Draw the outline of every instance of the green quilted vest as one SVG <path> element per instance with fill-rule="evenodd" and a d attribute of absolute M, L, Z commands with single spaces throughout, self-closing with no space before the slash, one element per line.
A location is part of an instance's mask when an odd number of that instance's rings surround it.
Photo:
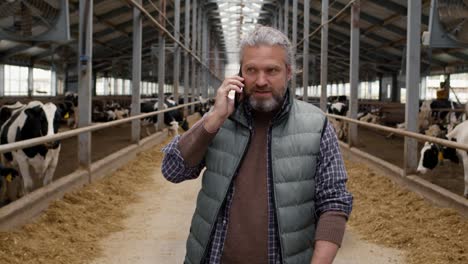
<path fill-rule="evenodd" d="M 315 171 L 320 145 L 320 140 L 326 117 L 321 110 L 312 105 L 296 100 L 289 96 L 289 102 L 275 118 L 269 132 L 271 148 L 270 159 L 273 176 L 274 194 L 275 205 L 282 256 L 282 264 L 309 264 L 312 256 L 315 232 Z M 206 154 L 206 169 L 202 178 L 202 187 L 198 195 L 196 208 L 191 224 L 190 232 L 187 242 L 187 251 L 184 264 L 199 264 L 204 258 L 219 211 L 225 199 L 233 177 L 238 168 L 249 143 L 251 126 L 248 122 L 242 104 L 225 122 L 210 145 Z"/>

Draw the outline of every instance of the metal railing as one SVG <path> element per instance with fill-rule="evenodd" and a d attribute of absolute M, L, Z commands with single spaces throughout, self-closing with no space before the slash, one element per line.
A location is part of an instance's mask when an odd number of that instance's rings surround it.
<path fill-rule="evenodd" d="M 384 131 L 396 134 L 413 138 L 422 142 L 426 141 L 434 143 L 453 148 L 460 149 L 468 151 L 468 144 L 463 144 L 452 141 L 434 137 L 429 136 L 405 130 L 374 124 L 365 122 L 342 116 L 330 114 L 327 114 L 328 117 L 331 117 L 336 119 L 340 119 L 347 122 L 357 124 L 362 126 Z"/>
<path fill-rule="evenodd" d="M 199 100 L 195 102 L 189 103 L 166 109 L 137 115 L 118 120 L 108 122 L 75 129 L 68 131 L 62 132 L 49 136 L 41 137 L 25 140 L 3 145 L 0 145 L 0 154 L 16 150 L 34 146 L 48 142 L 60 140 L 76 136 L 83 133 L 95 131 L 107 128 L 112 127 L 139 119 L 141 119 L 153 116 L 162 113 L 175 110 L 181 108 L 201 103 Z M 163 122 L 163 120 L 158 120 L 158 122 Z"/>

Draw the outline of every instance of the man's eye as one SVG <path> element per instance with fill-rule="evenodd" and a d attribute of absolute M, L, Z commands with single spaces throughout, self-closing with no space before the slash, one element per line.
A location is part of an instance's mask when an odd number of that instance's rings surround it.
<path fill-rule="evenodd" d="M 278 69 L 274 68 L 270 69 L 267 71 L 271 74 L 274 74 L 278 72 Z"/>
<path fill-rule="evenodd" d="M 248 68 L 247 71 L 248 73 L 252 73 L 256 71 L 255 70 L 254 68 Z"/>

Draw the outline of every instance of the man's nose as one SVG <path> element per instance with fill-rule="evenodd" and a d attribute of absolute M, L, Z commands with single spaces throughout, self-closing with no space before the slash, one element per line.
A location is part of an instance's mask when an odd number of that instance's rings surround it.
<path fill-rule="evenodd" d="M 259 88 L 260 87 L 267 85 L 267 77 L 265 73 L 263 72 L 259 72 L 256 80 L 256 84 Z"/>

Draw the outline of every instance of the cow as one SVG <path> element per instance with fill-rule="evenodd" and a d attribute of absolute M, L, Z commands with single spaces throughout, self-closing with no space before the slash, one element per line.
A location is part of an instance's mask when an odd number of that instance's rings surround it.
<path fill-rule="evenodd" d="M 468 199 L 468 155 L 467 151 L 463 150 L 439 146 L 433 143 L 426 142 L 424 146 L 421 151 L 421 155 L 417 170 L 419 172 L 423 174 L 430 170 L 434 169 L 439 163 L 445 159 L 449 159 L 453 162 L 458 163 L 461 158 L 464 170 L 464 197 Z M 468 121 L 465 121 L 457 126 L 450 132 L 446 136 L 447 140 L 455 141 L 462 144 L 468 145 Z"/>
<path fill-rule="evenodd" d="M 172 126 L 171 122 L 175 121 L 179 123 L 183 130 L 185 131 L 189 130 L 188 123 L 179 109 L 168 111 L 164 113 L 164 123 L 168 126 Z M 158 111 L 158 100 L 146 100 L 140 103 L 140 109 L 141 113 L 148 113 Z M 143 126 L 147 126 L 150 124 L 156 125 L 158 120 L 158 116 L 154 114 L 154 116 L 143 119 Z M 178 105 L 174 101 L 169 99 L 165 99 L 163 105 L 164 109 L 176 106 Z M 146 131 L 148 135 L 149 133 L 148 127 Z"/>
<path fill-rule="evenodd" d="M 77 123 L 76 116 L 76 112 L 78 109 L 73 104 L 73 102 L 66 100 L 67 101 L 57 103 L 56 105 L 60 111 L 61 115 L 61 120 L 65 121 L 67 122 L 67 126 L 71 128 L 76 128 Z"/>
<path fill-rule="evenodd" d="M 328 105 L 328 113 L 330 113 L 336 115 L 345 116 L 348 110 L 346 104 L 341 102 L 336 102 Z"/>
<path fill-rule="evenodd" d="M 169 126 L 168 130 L 168 134 L 170 137 L 174 137 L 174 136 L 178 135 L 179 123 L 176 121 L 171 121 L 171 126 Z"/>
<path fill-rule="evenodd" d="M 348 126 L 347 122 L 346 122 L 342 120 L 338 120 L 333 118 L 329 118 L 329 119 L 332 124 L 339 139 L 343 139 L 346 138 L 347 134 Z M 347 113 L 347 107 L 344 103 L 340 102 L 336 102 L 328 105 L 328 113 L 336 115 L 345 116 Z"/>
<path fill-rule="evenodd" d="M 21 190 L 22 184 L 17 169 L 4 167 L 0 164 L 0 206 L 5 205 L 18 199 L 21 195 Z"/>
<path fill-rule="evenodd" d="M 75 129 L 77 128 L 78 124 L 79 113 L 78 108 L 78 94 L 73 92 L 69 91 L 65 93 L 65 104 L 67 104 L 69 108 L 68 113 L 68 117 L 66 113 L 63 113 L 63 114 L 67 121 L 67 125 L 72 128 Z"/>
<path fill-rule="evenodd" d="M 166 112 L 168 115 L 166 119 L 166 114 L 165 117 L 165 123 L 170 126 L 172 123 L 172 121 L 177 121 L 178 123 L 184 131 L 187 131 L 189 128 L 186 118 L 184 118 L 183 110 L 184 109 L 181 108 Z M 177 103 L 174 101 L 166 98 L 164 101 L 165 106 L 169 108 L 177 106 Z M 168 118 L 172 118 L 172 120 L 166 120 Z M 169 124 L 166 123 L 169 122 Z"/>
<path fill-rule="evenodd" d="M 8 144 L 24 140 L 46 136 L 54 135 L 58 130 L 61 115 L 55 104 L 51 103 L 44 104 L 38 101 L 31 101 L 20 110 L 15 112 L 0 129 L 0 144 Z M 5 153 L 2 156 L 2 163 L 11 167 L 18 168 L 23 182 L 23 191 L 25 195 L 33 190 L 33 180 L 37 178 L 44 186 L 51 182 L 57 165 L 60 150 L 61 146 L 59 140 Z"/>

